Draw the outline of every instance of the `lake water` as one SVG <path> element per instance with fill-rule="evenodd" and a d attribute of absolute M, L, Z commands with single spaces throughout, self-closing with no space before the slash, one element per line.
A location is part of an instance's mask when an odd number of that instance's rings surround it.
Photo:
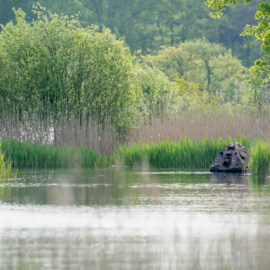
<path fill-rule="evenodd" d="M 208 269 L 270 269 L 270 187 L 267 179 L 259 181 L 247 174 L 212 174 L 207 171 L 191 171 L 169 170 L 152 171 L 147 169 L 137 170 L 114 168 L 106 169 L 86 169 L 39 171 L 20 171 L 17 181 L 0 182 L 0 269 L 124 269 Z"/>

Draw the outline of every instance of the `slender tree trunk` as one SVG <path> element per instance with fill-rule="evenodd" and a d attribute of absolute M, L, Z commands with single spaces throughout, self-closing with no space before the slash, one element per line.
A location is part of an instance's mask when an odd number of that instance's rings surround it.
<path fill-rule="evenodd" d="M 211 78 L 211 70 L 209 65 L 209 61 L 208 60 L 204 60 L 205 62 L 207 73 L 207 89 L 210 93 Z"/>
<path fill-rule="evenodd" d="M 250 52 L 249 39 L 247 42 L 247 51 L 246 56 L 247 62 L 247 66 L 250 67 Z"/>
<path fill-rule="evenodd" d="M 156 22 L 157 24 L 158 30 L 159 28 L 159 33 L 161 37 L 162 41 L 162 45 L 165 45 L 164 39 L 163 32 L 160 25 L 160 21 L 159 18 Z"/>
<path fill-rule="evenodd" d="M 170 25 L 171 35 L 171 45 L 173 48 L 174 44 L 174 33 L 173 24 Z"/>

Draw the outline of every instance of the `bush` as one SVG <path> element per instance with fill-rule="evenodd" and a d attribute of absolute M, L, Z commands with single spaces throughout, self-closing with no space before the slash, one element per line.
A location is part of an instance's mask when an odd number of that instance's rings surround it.
<path fill-rule="evenodd" d="M 36 20 L 29 24 L 25 19 L 26 14 L 21 9 L 15 10 L 16 24 L 11 22 L 4 26 L 0 36 L 0 93 L 1 103 L 5 105 L 9 104 L 17 113 L 25 109 L 29 111 L 38 111 L 46 117 L 49 112 L 53 113 L 53 118 L 56 119 L 63 114 L 79 118 L 85 113 L 94 118 L 102 125 L 107 121 L 119 126 L 128 125 L 126 119 L 132 122 L 134 114 L 134 100 L 136 99 L 137 85 L 135 81 L 136 75 L 134 71 L 134 59 L 123 39 L 118 39 L 106 27 L 100 32 L 98 28 L 94 27 L 83 29 L 77 18 L 64 16 L 45 12 L 43 8 L 37 6 L 34 11 L 37 16 Z"/>

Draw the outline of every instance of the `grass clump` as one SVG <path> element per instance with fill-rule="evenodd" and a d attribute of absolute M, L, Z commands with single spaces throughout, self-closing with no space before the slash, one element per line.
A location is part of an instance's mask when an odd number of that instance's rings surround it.
<path fill-rule="evenodd" d="M 251 150 L 251 156 L 249 167 L 252 174 L 261 176 L 265 177 L 269 172 L 270 160 L 270 143 L 262 141 L 259 141 L 253 145 L 250 150 Z"/>
<path fill-rule="evenodd" d="M 0 180 L 10 179 L 11 178 L 15 179 L 17 175 L 17 172 L 14 173 L 12 170 L 12 163 L 11 161 L 5 160 L 5 156 L 1 150 L 1 143 L 0 146 Z"/>
<path fill-rule="evenodd" d="M 220 151 L 229 144 L 235 141 L 231 137 L 224 140 L 221 137 L 218 141 L 206 138 L 205 140 L 200 141 L 190 140 L 186 138 L 185 139 L 181 139 L 177 142 L 172 142 L 168 140 L 150 144 L 150 145 L 140 143 L 134 144 L 128 148 L 125 146 L 120 146 L 119 153 L 120 158 L 126 166 L 132 166 L 136 165 L 141 166 L 146 159 L 147 159 L 151 167 L 162 168 L 205 168 L 209 167 Z M 240 137 L 236 140 L 248 147 L 252 144 L 252 140 L 250 140 L 245 137 Z"/>
<path fill-rule="evenodd" d="M 12 140 L 6 141 L 2 141 L 1 145 L 0 160 L 0 178 L 9 178 L 11 175 L 11 167 L 20 168 L 59 168 L 82 167 L 88 168 L 98 166 L 113 166 L 118 160 L 125 166 L 142 166 L 146 160 L 151 167 L 158 168 L 208 168 L 221 150 L 230 143 L 237 141 L 245 146 L 250 150 L 251 156 L 249 167 L 252 174 L 265 176 L 269 173 L 270 157 L 270 143 L 249 139 L 246 137 L 240 137 L 235 140 L 231 138 L 215 140 L 206 138 L 200 141 L 191 140 L 186 137 L 177 142 L 173 142 L 168 140 L 149 144 L 135 143 L 128 147 L 125 145 L 120 145 L 118 150 L 112 155 L 105 156 L 85 146 L 76 147 L 43 145 L 36 142 L 32 144 L 28 144 L 24 142 Z"/>
<path fill-rule="evenodd" d="M 10 160 L 15 168 L 58 168 L 81 167 L 108 166 L 113 165 L 114 160 L 113 156 L 104 157 L 104 155 L 100 155 L 95 151 L 84 146 L 78 148 L 65 146 L 57 146 L 55 147 L 46 145 L 42 145 L 38 143 L 28 144 L 27 143 L 13 140 L 7 141 L 2 141 L 1 149 L 5 152 L 5 160 Z"/>

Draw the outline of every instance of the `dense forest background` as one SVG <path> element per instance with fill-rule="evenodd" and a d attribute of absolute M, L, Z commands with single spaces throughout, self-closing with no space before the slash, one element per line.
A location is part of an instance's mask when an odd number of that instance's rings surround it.
<path fill-rule="evenodd" d="M 260 42 L 253 37 L 249 36 L 240 36 L 243 29 L 247 24 L 251 25 L 256 24 L 254 17 L 257 9 L 256 6 L 263 1 L 255 0 L 247 6 L 241 3 L 235 6 L 230 6 L 225 12 L 224 16 L 218 19 L 214 19 L 209 16 L 210 10 L 205 4 L 205 0 L 69 0 L 65 1 L 59 0 L 39 0 L 40 4 L 45 7 L 53 13 L 69 15 L 79 14 L 79 18 L 82 26 L 87 27 L 93 24 L 98 25 L 100 29 L 104 26 L 110 28 L 113 32 L 118 31 L 120 36 L 124 36 L 126 41 L 132 52 L 141 50 L 143 55 L 151 51 L 154 55 L 160 48 L 160 46 L 175 46 L 188 40 L 192 40 L 205 37 L 210 43 L 218 43 L 222 45 L 227 49 L 231 49 L 233 56 L 237 57 L 245 67 L 249 67 L 253 65 L 255 60 L 261 57 Z M 36 16 L 31 12 L 32 5 L 37 3 L 36 1 L 24 0 L 0 0 L 0 23 L 4 25 L 15 18 L 12 8 L 22 8 L 27 15 L 26 20 L 30 21 Z"/>
<path fill-rule="evenodd" d="M 269 114 L 269 94 L 267 57 L 268 47 L 263 43 L 264 37 L 260 38 L 252 32 L 241 35 L 247 24 L 256 26 L 257 22 L 254 17 L 261 1 L 255 0 L 247 5 L 240 3 L 235 6 L 229 6 L 221 17 L 215 19 L 210 16 L 211 8 L 207 7 L 204 0 L 73 0 L 61 1 L 43 0 L 38 3 L 34 1 L 0 0 L 0 137 L 31 142 L 37 141 L 46 144 L 79 146 L 84 145 L 106 154 L 113 153 L 119 144 L 141 141 L 146 143 L 169 139 L 175 141 L 185 137 L 194 139 L 238 137 L 244 135 L 253 138 L 265 138 L 269 120 L 264 118 Z M 266 17 L 265 21 L 257 15 L 258 22 L 268 26 Z"/>

